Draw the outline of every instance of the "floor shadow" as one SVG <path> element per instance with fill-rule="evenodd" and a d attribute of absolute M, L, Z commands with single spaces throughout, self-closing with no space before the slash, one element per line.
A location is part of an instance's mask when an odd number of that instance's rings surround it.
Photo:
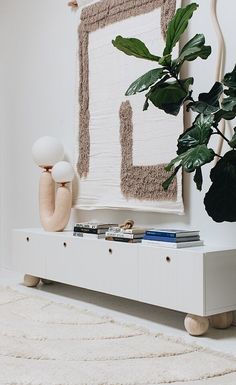
<path fill-rule="evenodd" d="M 119 313 L 153 322 L 181 330 L 184 329 L 183 322 L 185 314 L 172 310 L 163 308 L 156 306 L 143 303 L 136 301 L 123 298 L 98 292 L 63 284 L 59 283 L 54 283 L 51 285 L 43 285 L 39 287 L 39 290 L 46 292 L 82 302 L 86 305 L 88 303 L 99 307 Z"/>

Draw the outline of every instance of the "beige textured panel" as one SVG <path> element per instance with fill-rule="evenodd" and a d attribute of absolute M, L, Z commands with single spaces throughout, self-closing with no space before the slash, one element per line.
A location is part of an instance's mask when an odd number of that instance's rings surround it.
<path fill-rule="evenodd" d="M 169 177 L 169 173 L 165 171 L 165 164 L 145 166 L 133 166 L 133 134 L 132 111 L 131 103 L 127 101 L 121 104 L 120 111 L 120 138 L 122 155 L 121 174 L 121 190 L 124 196 L 128 198 L 132 197 L 133 198 L 151 200 L 176 200 L 177 196 L 177 182 L 176 177 L 173 181 L 167 192 L 163 190 L 162 183 Z"/>

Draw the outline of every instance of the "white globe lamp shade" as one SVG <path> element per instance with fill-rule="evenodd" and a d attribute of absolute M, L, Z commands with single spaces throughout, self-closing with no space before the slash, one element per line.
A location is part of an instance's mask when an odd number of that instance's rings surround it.
<path fill-rule="evenodd" d="M 33 158 L 35 162 L 38 166 L 43 167 L 45 168 L 54 166 L 57 162 L 61 161 L 64 157 L 64 150 L 62 145 L 58 139 L 54 137 L 46 136 L 40 138 L 33 144 L 32 151 Z"/>
<path fill-rule="evenodd" d="M 65 183 L 70 182 L 73 180 L 74 176 L 74 170 L 72 166 L 69 162 L 65 161 L 61 161 L 57 163 L 56 163 L 52 169 L 51 172 L 52 177 L 56 183 Z"/>

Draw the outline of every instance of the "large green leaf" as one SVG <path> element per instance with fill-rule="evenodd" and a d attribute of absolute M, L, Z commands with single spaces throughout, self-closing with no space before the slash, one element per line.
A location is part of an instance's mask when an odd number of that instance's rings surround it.
<path fill-rule="evenodd" d="M 172 57 L 171 54 L 167 54 L 169 55 L 166 55 L 160 58 L 159 60 L 159 64 L 163 66 L 170 67 L 171 65 L 171 61 Z"/>
<path fill-rule="evenodd" d="M 147 97 L 154 105 L 160 109 L 164 110 L 167 114 L 177 115 L 183 103 L 189 95 L 189 88 L 192 83 L 193 85 L 193 78 L 189 78 L 177 81 L 169 82 L 165 82 L 153 87 L 147 95 Z"/>
<path fill-rule="evenodd" d="M 221 83 L 220 82 L 216 82 L 208 93 L 203 93 L 199 94 L 198 100 L 200 101 L 196 102 L 192 102 L 188 104 L 187 109 L 188 110 L 191 108 L 193 111 L 207 115 L 217 112 L 220 108 L 219 104 L 219 100 L 223 92 L 223 87 Z"/>
<path fill-rule="evenodd" d="M 236 97 L 236 88 L 229 88 L 224 90 L 224 94 L 228 96 Z"/>
<path fill-rule="evenodd" d="M 227 87 L 236 89 L 236 64 L 232 72 L 228 73 L 226 73 L 224 77 L 222 83 L 223 81 L 223 84 Z"/>
<path fill-rule="evenodd" d="M 223 84 L 229 89 L 225 90 L 225 94 L 229 96 L 222 101 L 222 108 L 226 111 L 232 111 L 236 110 L 236 66 L 235 66 L 232 72 L 225 74 L 223 81 Z"/>
<path fill-rule="evenodd" d="M 117 36 L 112 42 L 113 46 L 128 55 L 143 59 L 154 61 L 159 61 L 160 57 L 155 55 L 151 54 L 146 46 L 141 40 L 134 38 L 124 38 L 121 36 Z"/>
<path fill-rule="evenodd" d="M 170 177 L 165 180 L 162 184 L 163 189 L 164 189 L 166 192 L 173 181 L 178 171 L 181 167 L 181 165 L 178 165 L 174 170 L 174 171 L 170 176 Z"/>
<path fill-rule="evenodd" d="M 165 83 L 167 79 L 168 80 L 170 77 L 168 73 L 167 75 L 166 75 L 160 79 L 157 83 L 152 86 L 151 87 L 147 94 L 144 96 L 146 97 L 145 102 L 143 107 L 143 111 L 147 110 L 149 106 L 149 97 L 154 90 L 159 87 L 160 87 L 160 85 Z"/>
<path fill-rule="evenodd" d="M 208 115 L 216 113 L 219 109 L 219 107 L 212 106 L 204 102 L 197 101 L 195 102 L 190 102 L 187 106 L 187 111 L 191 110 L 190 109 L 195 112 L 205 114 L 203 115 Z"/>
<path fill-rule="evenodd" d="M 173 167 L 175 165 L 181 165 L 186 172 L 190 173 L 196 170 L 197 168 L 202 166 L 207 163 L 211 162 L 214 158 L 215 154 L 213 150 L 208 148 L 205 144 L 200 144 L 195 147 L 191 148 L 184 153 L 181 154 L 172 160 L 166 167 L 166 171 L 170 171 Z"/>
<path fill-rule="evenodd" d="M 236 116 L 236 111 L 226 111 L 222 109 L 220 109 L 220 110 L 216 112 L 214 116 L 215 116 L 215 122 L 218 123 L 221 119 L 230 120 L 234 119 Z"/>
<path fill-rule="evenodd" d="M 231 96 L 227 98 L 225 98 L 223 99 L 222 104 L 222 108 L 226 111 L 234 111 L 236 107 L 236 97 L 231 97 Z"/>
<path fill-rule="evenodd" d="M 211 186 L 205 197 L 204 202 L 206 210 L 208 214 L 214 221 L 219 222 L 227 221 L 230 222 L 235 222 L 236 220 L 236 155 L 236 151 L 232 150 L 225 154 L 223 158 L 219 160 L 215 167 L 211 171 L 210 175 L 212 182 Z"/>
<path fill-rule="evenodd" d="M 166 34 L 166 45 L 164 50 L 163 55 L 164 56 L 171 53 L 176 43 L 179 41 L 180 37 L 185 30 L 187 28 L 189 19 L 192 17 L 194 11 L 198 8 L 198 4 L 194 3 L 188 5 L 184 8 L 179 8 L 174 16 L 168 25 L 167 33 Z"/>
<path fill-rule="evenodd" d="M 182 49 L 179 56 L 176 60 L 176 64 L 181 64 L 185 61 L 192 61 L 199 57 L 203 59 L 207 59 L 207 58 L 211 53 L 211 47 L 209 46 L 205 46 L 205 38 L 203 34 L 196 34 L 192 39 L 188 41 Z"/>
<path fill-rule="evenodd" d="M 202 189 L 203 179 L 201 167 L 200 167 L 196 169 L 193 180 L 194 180 L 195 183 L 198 190 L 201 191 Z"/>
<path fill-rule="evenodd" d="M 127 96 L 136 94 L 137 92 L 141 92 L 148 89 L 148 88 L 159 80 L 166 73 L 163 68 L 158 68 L 149 71 L 140 77 L 131 84 L 127 90 L 125 94 Z"/>
<path fill-rule="evenodd" d="M 192 127 L 187 130 L 182 134 L 180 136 L 178 140 L 178 149 L 177 154 L 179 155 L 185 152 L 190 148 L 196 147 L 197 145 L 202 144 L 207 144 L 213 131 L 211 127 L 214 121 L 214 116 L 212 115 L 204 116 L 206 115 L 200 114 L 196 119 Z"/>
<path fill-rule="evenodd" d="M 199 101 L 207 103 L 209 105 L 215 106 L 219 106 L 219 100 L 223 92 L 223 87 L 221 83 L 219 82 L 215 82 L 215 83 L 211 89 L 208 93 L 203 93 L 199 94 Z"/>
<path fill-rule="evenodd" d="M 236 126 L 234 129 L 234 133 L 230 141 L 229 140 L 229 144 L 232 148 L 236 148 Z"/>

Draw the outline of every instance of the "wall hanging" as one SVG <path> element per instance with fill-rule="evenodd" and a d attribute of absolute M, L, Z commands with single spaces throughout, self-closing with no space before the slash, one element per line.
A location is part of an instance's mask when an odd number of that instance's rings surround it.
<path fill-rule="evenodd" d="M 166 193 L 162 187 L 163 181 L 168 177 L 164 168 L 175 151 L 176 140 L 183 130 L 183 112 L 176 118 L 150 107 L 148 111 L 142 112 L 143 96 L 139 95 L 135 98 L 126 98 L 124 94 L 128 84 L 147 71 L 147 65 L 151 69 L 156 67 L 145 60 L 130 61 L 113 47 L 112 40 L 116 35 L 121 33 L 130 37 L 135 36 L 146 43 L 151 52 L 161 51 L 165 45 L 164 38 L 167 26 L 175 11 L 181 4 L 181 0 L 118 0 L 114 1 L 104 0 L 91 5 L 82 10 L 79 31 L 79 124 L 77 137 L 76 152 L 77 169 L 80 177 L 78 192 L 74 199 L 74 207 L 81 209 L 122 209 L 183 214 L 182 187 L 182 174 L 178 175 L 170 189 Z"/>

